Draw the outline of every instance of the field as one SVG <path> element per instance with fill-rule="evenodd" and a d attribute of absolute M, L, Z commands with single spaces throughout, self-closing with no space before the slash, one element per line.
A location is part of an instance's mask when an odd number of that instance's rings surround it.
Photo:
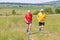
<path fill-rule="evenodd" d="M 19 16 L 16 15 L 14 16 L 0 16 L 0 40 L 27 40 L 28 38 L 28 36 L 25 31 L 26 27 L 26 25 L 24 19 L 24 15 L 19 15 L 21 16 L 17 15 Z M 31 34 L 32 33 L 29 38 L 31 40 L 60 40 L 60 14 L 49 14 L 51 15 L 47 15 L 45 26 L 44 33 L 43 34 L 38 32 L 38 22 L 35 14 L 33 17 L 33 21 L 32 28 Z M 36 33 L 37 32 L 39 33 Z"/>
<path fill-rule="evenodd" d="M 28 11 L 26 10 L 31 10 L 32 14 L 33 13 L 43 8 L 44 9 L 49 8 L 47 9 L 51 8 L 54 12 L 55 14 L 55 11 L 54 11 L 56 7 L 44 6 L 21 6 L 23 7 L 15 6 L 5 6 L 7 7 L 3 6 L 0 6 L 0 16 L 6 16 L 6 14 L 11 15 L 12 15 L 12 11 L 15 10 L 16 14 L 21 15 L 26 15 L 24 14 Z M 53 10 L 53 8 L 54 8 L 54 9 Z"/>
<path fill-rule="evenodd" d="M 60 21 L 59 23 L 60 19 L 60 14 L 47 14 L 47 16 L 45 26 L 44 33 L 43 34 L 38 32 L 38 22 L 36 16 L 37 15 L 33 15 L 33 20 L 32 27 L 31 36 L 30 34 L 29 39 L 27 33 L 25 32 L 26 28 L 26 24 L 24 18 L 24 16 L 27 12 L 27 10 L 31 10 L 32 14 L 33 13 L 37 10 L 40 10 L 42 8 L 46 8 L 48 7 L 35 6 L 36 7 L 32 6 L 24 6 L 20 7 L 16 6 L 6 6 L 8 7 L 3 6 L 1 7 L 0 5 L 0 40 L 60 40 L 60 32 L 59 27 L 60 29 L 59 25 L 60 27 Z M 13 15 L 12 13 L 12 10 L 15 10 L 16 14 L 17 15 Z M 56 9 L 53 7 L 52 7 L 52 8 Z M 8 16 L 5 15 L 9 14 L 8 15 Z"/>

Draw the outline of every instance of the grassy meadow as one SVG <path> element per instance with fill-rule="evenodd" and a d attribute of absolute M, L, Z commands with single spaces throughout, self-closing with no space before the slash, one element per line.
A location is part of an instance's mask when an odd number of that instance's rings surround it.
<path fill-rule="evenodd" d="M 20 7 L 14 7 L 6 6 L 8 7 L 0 6 L 0 40 L 55 40 L 60 40 L 60 14 L 47 14 L 47 18 L 46 19 L 44 33 L 43 34 L 38 32 L 38 23 L 36 15 L 33 15 L 33 21 L 32 25 L 31 36 L 30 34 L 29 39 L 28 38 L 28 36 L 26 32 L 25 33 L 26 28 L 26 24 L 24 18 L 24 16 L 27 12 L 27 10 L 31 10 L 32 14 L 33 13 L 37 10 L 40 10 L 41 8 L 45 8 L 47 7 L 35 6 L 36 7 L 32 6 L 26 7 L 28 6 Z M 12 10 L 15 10 L 16 14 L 17 15 L 13 15 L 12 13 Z M 52 7 L 52 8 L 56 9 L 53 7 Z M 8 16 L 5 15 L 9 14 L 8 15 Z"/>
<path fill-rule="evenodd" d="M 24 15 L 15 15 L 13 16 L 0 16 L 0 40 L 27 40 L 28 38 L 28 37 L 25 31 L 26 27 L 26 25 L 24 19 Z M 40 33 L 38 31 L 38 22 L 35 14 L 33 17 L 33 21 L 32 28 L 31 34 L 32 33 L 29 38 L 31 40 L 60 40 L 60 14 L 49 14 L 51 15 L 47 15 L 46 21 L 45 25 L 44 34 Z M 36 33 L 34 32 L 38 32 L 39 33 Z M 0 9 L 0 11 L 1 11 L 1 10 Z M 33 34 L 34 33 L 36 34 Z"/>

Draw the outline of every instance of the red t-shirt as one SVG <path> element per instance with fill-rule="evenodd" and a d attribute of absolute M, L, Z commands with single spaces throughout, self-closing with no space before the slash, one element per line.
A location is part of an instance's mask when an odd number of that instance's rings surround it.
<path fill-rule="evenodd" d="M 26 21 L 28 22 L 32 22 L 32 14 L 31 13 L 27 13 L 25 16 Z"/>

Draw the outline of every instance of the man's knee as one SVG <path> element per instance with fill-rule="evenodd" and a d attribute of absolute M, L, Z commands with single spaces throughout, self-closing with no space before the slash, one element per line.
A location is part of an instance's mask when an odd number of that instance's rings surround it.
<path fill-rule="evenodd" d="M 42 26 L 41 24 L 40 28 L 44 28 L 43 24 Z"/>

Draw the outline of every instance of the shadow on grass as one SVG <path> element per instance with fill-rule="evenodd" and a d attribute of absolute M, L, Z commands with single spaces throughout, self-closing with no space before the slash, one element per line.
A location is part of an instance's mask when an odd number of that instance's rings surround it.
<path fill-rule="evenodd" d="M 29 35 L 31 35 L 39 33 L 40 32 L 34 32 Z"/>
<path fill-rule="evenodd" d="M 33 35 L 38 33 L 40 32 L 34 32 L 32 33 L 27 35 L 27 40 L 31 40 L 31 37 L 30 39 L 31 35 Z"/>

